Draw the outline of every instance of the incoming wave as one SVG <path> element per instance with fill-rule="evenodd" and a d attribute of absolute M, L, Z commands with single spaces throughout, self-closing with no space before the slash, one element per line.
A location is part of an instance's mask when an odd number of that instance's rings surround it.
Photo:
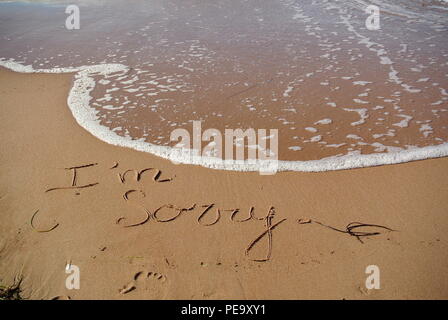
<path fill-rule="evenodd" d="M 76 68 L 65 68 L 35 69 L 29 65 L 23 65 L 13 60 L 0 59 L 0 65 L 15 72 L 28 73 L 74 73 L 74 81 L 67 100 L 68 106 L 78 124 L 97 138 L 107 143 L 140 151 L 150 153 L 177 163 L 199 165 L 207 168 L 238 171 L 264 171 L 269 169 L 272 164 L 272 161 L 259 160 L 255 162 L 232 160 L 223 160 L 219 158 L 198 156 L 182 156 L 176 148 L 155 145 L 148 142 L 118 135 L 107 127 L 100 124 L 96 110 L 89 105 L 92 98 L 90 94 L 95 86 L 94 75 L 106 75 L 119 72 L 124 73 L 128 71 L 129 67 L 119 64 L 102 64 L 90 66 L 83 66 Z M 278 161 L 277 171 L 293 171 L 316 172 L 349 169 L 400 163 L 433 158 L 448 156 L 448 142 L 443 144 L 388 153 L 361 155 L 363 154 L 353 155 L 335 156 L 318 160 L 300 161 Z"/>

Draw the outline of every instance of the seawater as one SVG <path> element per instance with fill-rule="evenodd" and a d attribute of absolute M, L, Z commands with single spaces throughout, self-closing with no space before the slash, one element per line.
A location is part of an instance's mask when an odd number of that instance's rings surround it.
<path fill-rule="evenodd" d="M 193 121 L 201 121 L 202 129 L 279 129 L 279 170 L 318 171 L 344 169 L 402 162 L 448 155 L 448 5 L 446 1 L 362 0 L 341 1 L 255 0 L 238 1 L 224 0 L 219 2 L 159 0 L 139 1 L 112 0 L 108 1 L 56 1 L 0 2 L 0 65 L 21 72 L 74 72 L 74 82 L 67 103 L 79 125 L 103 141 L 151 153 L 183 163 L 191 163 L 219 169 L 256 170 L 260 164 L 239 164 L 225 166 L 211 157 L 183 158 L 173 151 L 169 133 L 180 127 L 191 131 Z M 68 31 L 65 26 L 67 4 L 76 4 L 80 6 L 81 29 Z M 367 30 L 365 22 L 368 16 L 364 9 L 372 3 L 380 8 L 380 30 Z"/>

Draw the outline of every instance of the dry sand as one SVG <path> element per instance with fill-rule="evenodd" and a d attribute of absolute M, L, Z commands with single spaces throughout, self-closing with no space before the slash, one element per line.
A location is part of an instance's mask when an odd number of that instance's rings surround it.
<path fill-rule="evenodd" d="M 3 284 L 11 283 L 15 276 L 23 276 L 24 295 L 35 300 L 69 296 L 73 299 L 297 299 L 319 298 L 330 299 L 448 298 L 448 159 L 444 158 L 387 166 L 325 173 L 280 173 L 273 176 L 212 170 L 188 165 L 177 165 L 149 154 L 105 144 L 77 125 L 66 104 L 72 75 L 19 74 L 1 69 L 0 74 L 0 135 L 2 139 L 0 167 L 0 278 Z M 266 258 L 269 237 L 267 233 L 246 256 L 245 250 L 266 228 L 266 221 L 253 219 L 245 222 L 231 221 L 231 209 L 239 208 L 241 212 L 234 220 L 243 220 L 253 205 L 256 218 L 263 218 L 272 205 L 276 213 L 271 225 L 286 219 L 272 230 L 272 255 L 268 261 L 258 262 L 250 260 Z M 298 219 L 310 219 L 341 229 L 351 222 L 378 224 L 397 230 L 393 232 L 376 228 L 382 234 L 363 238 L 363 244 L 352 236 L 313 223 L 299 224 Z M 125 227 L 145 220 L 146 216 L 143 206 L 152 214 L 165 203 L 185 208 L 197 204 L 194 210 L 183 212 L 171 222 L 158 222 L 153 218 L 139 226 Z M 155 182 L 151 172 L 144 172 L 138 182 L 130 171 L 122 183 L 117 175 L 129 169 L 143 169 L 148 167 L 161 169 L 160 180 L 173 177 L 173 181 Z M 80 268 L 80 290 L 67 290 L 65 267 L 68 262 Z M 367 265 L 377 265 L 380 269 L 381 290 L 366 290 Z M 45 192 L 48 188 L 72 186 L 72 171 L 65 168 L 98 162 L 95 166 L 77 170 L 76 185 L 99 183 L 83 189 L 64 189 Z M 164 208 L 156 215 L 159 220 L 167 220 L 177 213 Z M 128 202 L 122 197 L 127 190 L 142 190 L 146 197 L 136 192 L 130 193 Z M 38 208 L 33 227 L 40 230 L 56 228 L 49 232 L 37 232 L 31 225 L 31 218 Z M 216 204 L 199 220 L 203 205 Z M 126 294 L 118 292 L 125 287 L 134 289 Z M 219 221 L 209 227 L 217 218 L 218 208 L 221 214 Z M 118 167 L 110 169 L 117 161 Z"/>

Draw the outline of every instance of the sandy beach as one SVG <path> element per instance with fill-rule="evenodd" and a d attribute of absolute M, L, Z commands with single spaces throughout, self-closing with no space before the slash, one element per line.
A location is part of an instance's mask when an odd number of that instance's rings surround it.
<path fill-rule="evenodd" d="M 448 277 L 446 273 L 448 258 L 448 158 L 433 159 L 394 165 L 318 173 L 284 172 L 270 176 L 215 170 L 189 165 L 176 165 L 167 160 L 126 148 L 111 146 L 97 139 L 76 123 L 67 105 L 67 97 L 73 80 L 71 74 L 22 74 L 0 69 L 0 135 L 2 139 L 0 163 L 0 278 L 4 285 L 22 277 L 23 296 L 34 299 L 70 298 L 75 299 L 429 299 L 448 299 Z M 365 284 L 368 265 L 377 265 L 381 272 L 381 289 L 366 290 Z M 80 290 L 66 289 L 66 265 L 76 265 L 80 271 Z M 374 235 L 356 237 L 354 233 L 342 232 L 352 222 L 360 223 L 357 231 L 379 233 Z M 378 227 L 367 227 L 362 224 L 374 224 Z"/>

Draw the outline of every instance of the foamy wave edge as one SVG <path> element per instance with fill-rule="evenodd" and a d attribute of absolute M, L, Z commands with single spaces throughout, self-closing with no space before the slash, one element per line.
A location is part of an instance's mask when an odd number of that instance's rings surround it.
<path fill-rule="evenodd" d="M 154 145 L 148 142 L 120 136 L 101 124 L 97 116 L 97 111 L 88 105 L 91 99 L 90 92 L 95 88 L 95 82 L 91 75 L 95 74 L 106 75 L 117 72 L 124 72 L 128 70 L 127 66 L 120 64 L 102 64 L 69 68 L 34 69 L 31 65 L 24 65 L 11 59 L 0 58 L 0 66 L 4 67 L 13 71 L 23 73 L 75 73 L 73 86 L 70 91 L 67 101 L 70 110 L 79 125 L 99 139 L 112 145 L 130 148 L 139 151 L 146 152 L 170 160 L 175 163 L 198 165 L 212 169 L 236 171 L 272 171 L 272 160 L 240 161 L 231 161 L 210 157 L 194 156 L 170 147 Z M 383 153 L 363 155 L 348 155 L 325 158 L 319 160 L 299 161 L 275 161 L 276 171 L 290 171 L 317 172 L 350 169 L 401 163 L 432 158 L 448 157 L 448 142 L 439 145 L 416 148 L 390 153 Z"/>

